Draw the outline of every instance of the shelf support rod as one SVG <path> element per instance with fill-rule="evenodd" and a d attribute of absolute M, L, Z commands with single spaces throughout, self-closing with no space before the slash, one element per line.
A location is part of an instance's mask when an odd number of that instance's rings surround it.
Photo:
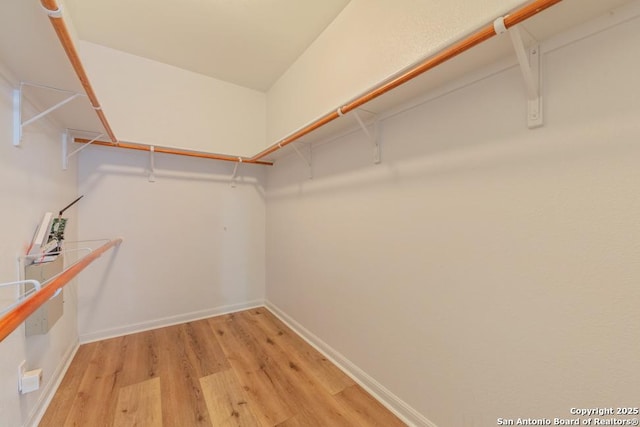
<path fill-rule="evenodd" d="M 236 178 L 239 165 L 243 162 L 243 161 L 242 157 L 238 157 L 238 161 L 235 163 L 233 173 L 231 179 L 231 187 L 234 188 L 236 187 Z"/>
<path fill-rule="evenodd" d="M 63 168 L 65 171 L 68 167 L 68 160 L 75 155 L 93 143 L 101 138 L 105 133 L 99 133 L 98 135 L 77 149 L 72 152 L 68 154 L 64 155 L 63 164 Z M 63 152 L 68 150 L 68 128 L 63 135 Z M 97 132 L 86 131 L 84 132 L 91 133 L 95 133 Z"/>
<path fill-rule="evenodd" d="M 22 127 L 26 126 L 34 122 L 52 112 L 80 96 L 83 95 L 76 93 L 54 105 L 46 110 L 23 122 L 21 124 Z"/>
<path fill-rule="evenodd" d="M 373 125 L 374 131 L 371 133 L 360 116 L 357 110 L 353 110 L 353 114 L 362 130 L 365 134 L 371 143 L 373 147 L 373 160 L 374 164 L 381 164 L 381 157 L 379 139 L 379 122 L 376 116 L 374 119 Z"/>
<path fill-rule="evenodd" d="M 68 249 L 62 250 L 55 252 L 55 256 L 73 252 L 85 252 L 89 253 L 93 250 L 88 247 L 82 247 L 80 248 Z M 47 254 L 40 253 L 38 254 L 23 255 L 18 257 L 19 261 L 24 265 L 24 261 L 28 260 L 35 259 L 47 256 Z"/>
<path fill-rule="evenodd" d="M 151 145 L 149 148 L 149 153 L 150 171 L 148 179 L 151 183 L 155 182 L 155 146 Z"/>
<path fill-rule="evenodd" d="M 28 294 L 20 289 L 20 296 L 14 302 L 7 306 L 0 309 L 0 315 L 10 311 L 18 305 L 28 297 L 42 288 L 41 282 L 34 280 L 28 279 L 30 280 L 24 280 L 16 281 L 12 282 L 0 283 L 0 288 L 4 287 L 13 286 L 23 286 L 27 284 L 32 284 L 33 288 Z"/>
<path fill-rule="evenodd" d="M 0 287 L 15 286 L 27 284 L 29 284 L 33 285 L 36 290 L 40 290 L 42 286 L 40 281 L 35 280 L 27 279 L 29 280 L 24 280 L 16 281 L 12 282 L 0 283 Z"/>
<path fill-rule="evenodd" d="M 69 160 L 68 152 L 69 134 L 68 129 L 65 129 L 62 135 L 61 141 L 62 145 L 62 169 L 67 171 L 68 167 L 68 158 Z"/>
<path fill-rule="evenodd" d="M 21 112 L 22 106 L 22 93 L 21 88 L 13 91 L 13 146 L 17 147 L 20 146 L 22 138 Z"/>
<path fill-rule="evenodd" d="M 298 148 L 295 144 L 291 144 L 291 145 L 297 154 L 304 162 L 307 166 L 308 167 L 308 171 L 309 179 L 313 179 L 312 166 L 312 148 L 310 144 L 309 147 L 309 159 L 306 158 Z"/>
<path fill-rule="evenodd" d="M 38 120 L 77 98 L 85 95 L 84 94 L 46 86 L 21 81 L 19 89 L 14 90 L 13 95 L 13 146 L 20 146 L 22 140 L 24 127 Z M 70 96 L 52 106 L 47 109 L 24 121 L 22 121 L 23 87 L 24 85 L 64 92 L 71 94 Z"/>

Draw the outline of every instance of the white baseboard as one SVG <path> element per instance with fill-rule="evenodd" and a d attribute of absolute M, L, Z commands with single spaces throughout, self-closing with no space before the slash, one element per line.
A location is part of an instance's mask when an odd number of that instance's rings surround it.
<path fill-rule="evenodd" d="M 53 374 L 50 381 L 47 383 L 39 397 L 37 402 L 24 425 L 31 427 L 37 427 L 45 413 L 48 407 L 63 379 L 79 347 L 79 343 L 77 340 L 67 351 L 64 355 L 60 363 Z"/>
<path fill-rule="evenodd" d="M 145 331 L 183 323 L 225 314 L 248 309 L 264 306 L 264 300 L 255 300 L 241 303 L 234 304 L 203 310 L 147 321 L 116 328 L 107 329 L 80 335 L 80 343 L 83 344 Z"/>
<path fill-rule="evenodd" d="M 344 356 L 338 352 L 276 306 L 269 301 L 265 301 L 265 307 L 286 324 L 311 345 L 319 351 L 361 386 L 375 398 L 408 425 L 414 427 L 437 427 L 436 425 L 399 398 L 369 375 Z"/>

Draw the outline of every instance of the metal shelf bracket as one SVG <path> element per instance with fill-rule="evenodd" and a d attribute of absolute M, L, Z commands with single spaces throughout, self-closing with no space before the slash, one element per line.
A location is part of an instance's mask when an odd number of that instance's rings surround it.
<path fill-rule="evenodd" d="M 236 180 L 238 168 L 239 166 L 243 161 L 242 157 L 238 157 L 238 162 L 235 163 L 233 173 L 231 177 L 231 187 L 234 188 L 236 187 Z"/>
<path fill-rule="evenodd" d="M 0 307 L 0 316 L 6 313 L 18 305 L 26 298 L 32 294 L 38 291 L 43 287 L 40 281 L 34 280 L 19 280 L 19 281 L 0 283 L 0 288 L 12 286 L 19 286 L 21 287 L 27 284 L 34 286 L 31 291 L 27 293 L 20 291 L 20 296 L 13 302 L 7 306 L 3 307 Z"/>
<path fill-rule="evenodd" d="M 379 122 L 378 118 L 374 114 L 373 127 L 373 132 L 370 132 L 366 125 L 360 116 L 357 110 L 353 110 L 353 114 L 362 130 L 368 138 L 372 145 L 373 151 L 373 164 L 381 164 L 381 154 L 379 136 Z"/>
<path fill-rule="evenodd" d="M 494 28 L 497 34 L 508 31 L 513 45 L 524 81 L 527 94 L 527 104 L 528 114 L 527 119 L 529 128 L 535 128 L 543 125 L 543 107 L 541 89 L 540 45 L 537 40 L 527 33 L 532 42 L 529 46 L 525 46 L 520 25 L 513 26 L 507 30 L 504 23 L 504 17 L 497 19 L 494 23 Z"/>
<path fill-rule="evenodd" d="M 291 144 L 291 145 L 297 154 L 304 162 L 307 165 L 308 169 L 308 175 L 309 179 L 313 179 L 312 166 L 312 148 L 310 144 L 309 145 L 309 155 L 308 160 L 305 156 L 296 145 L 297 144 Z"/>
<path fill-rule="evenodd" d="M 43 85 L 25 82 L 21 82 L 19 88 L 13 91 L 13 146 L 20 146 L 22 140 L 24 127 L 42 118 L 75 99 L 87 95 L 75 92 L 47 86 Z M 68 94 L 69 96 L 56 104 L 30 118 L 24 121 L 22 120 L 23 86 L 28 86 L 51 90 Z"/>
<path fill-rule="evenodd" d="M 149 172 L 148 181 L 152 183 L 156 182 L 155 175 L 155 145 L 154 147 L 153 145 L 149 147 Z"/>
<path fill-rule="evenodd" d="M 62 166 L 63 170 L 68 170 L 68 165 L 69 159 L 102 137 L 105 134 L 91 131 L 84 131 L 76 129 L 65 129 L 62 135 Z M 85 133 L 96 134 L 98 135 L 77 149 L 70 153 L 68 152 L 68 148 L 70 137 L 70 131 L 83 132 Z"/>

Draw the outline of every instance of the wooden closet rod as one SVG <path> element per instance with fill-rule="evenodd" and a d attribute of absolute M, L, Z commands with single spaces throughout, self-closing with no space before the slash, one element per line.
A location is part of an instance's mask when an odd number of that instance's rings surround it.
<path fill-rule="evenodd" d="M 379 85 L 349 102 L 290 135 L 281 141 L 271 146 L 252 157 L 251 160 L 258 160 L 297 140 L 303 136 L 380 96 L 470 49 L 475 46 L 491 38 L 497 34 L 492 23 L 484 27 L 462 40 L 424 60 L 409 69 Z M 505 28 L 509 28 L 520 23 L 546 9 L 558 3 L 563 0 L 536 0 L 504 17 Z"/>
<path fill-rule="evenodd" d="M 154 146 L 154 153 L 160 153 L 210 159 L 226 161 L 265 165 L 273 165 L 273 162 L 261 160 L 255 160 L 247 157 L 235 156 L 194 151 L 174 148 L 169 148 Z M 112 147 L 143 151 L 151 151 L 151 146 L 142 144 L 128 143 L 122 142 L 114 143 L 98 140 L 91 142 L 91 145 L 95 145 Z M 89 143 L 91 140 L 84 138 L 74 138 L 73 141 L 77 143 Z"/>
<path fill-rule="evenodd" d="M 76 276 L 91 263 L 105 252 L 122 242 L 122 238 L 117 238 L 106 243 L 93 251 L 71 266 L 44 286 L 38 291 L 15 307 L 0 318 L 0 342 L 10 334 L 32 314 L 45 303 L 60 289 Z"/>
<path fill-rule="evenodd" d="M 50 21 L 53 26 L 60 41 L 90 101 L 90 102 L 109 137 L 114 142 L 118 141 L 106 118 L 82 64 L 79 56 L 66 25 L 62 17 L 61 12 L 56 0 L 41 0 L 41 4 L 48 12 Z"/>
<path fill-rule="evenodd" d="M 252 157 L 247 157 L 202 153 L 193 151 L 155 147 L 155 151 L 170 154 L 198 157 L 229 161 L 271 165 L 271 162 L 260 161 L 265 157 L 296 141 L 300 138 L 376 98 L 382 95 L 491 38 L 497 34 L 494 28 L 493 24 L 489 24 L 464 39 L 441 51 L 371 89 L 365 93 L 291 134 L 279 142 L 270 146 Z M 119 143 L 115 137 L 100 107 L 63 20 L 50 14 L 50 19 L 63 46 L 99 117 L 111 139 L 112 143 L 97 141 L 92 144 L 147 151 L 150 151 L 150 146 L 139 144 Z M 535 0 L 530 3 L 504 17 L 504 27 L 509 28 L 520 23 L 563 0 Z M 55 0 L 41 0 L 44 7 L 53 12 L 60 11 Z M 85 143 L 89 141 L 77 138 L 76 142 Z"/>

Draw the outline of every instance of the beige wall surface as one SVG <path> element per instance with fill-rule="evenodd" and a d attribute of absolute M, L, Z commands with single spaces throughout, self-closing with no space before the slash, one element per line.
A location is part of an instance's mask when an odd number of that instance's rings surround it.
<path fill-rule="evenodd" d="M 0 283 L 18 281 L 17 257 L 23 254 L 45 212 L 56 213 L 76 198 L 75 173 L 75 161 L 71 160 L 68 171 L 62 171 L 60 149 L 61 134 L 46 118 L 25 127 L 22 145 L 19 149 L 12 146 L 13 133 L 12 128 L 12 88 L 17 87 L 14 82 L 8 83 L 2 77 L 2 68 L 0 63 L 0 219 L 3 225 L 0 243 Z M 76 316 L 77 299 L 75 281 L 64 288 L 64 313 L 48 334 L 26 337 L 24 325 L 20 325 L 15 331 L 0 343 L 0 426 L 21 426 L 33 421 L 75 346 L 78 339 Z M 43 368 L 43 383 L 40 390 L 24 395 L 18 394 L 18 365 L 25 359 L 27 370 Z M 75 241 L 78 222 L 77 208 L 73 207 L 64 214 L 69 220 L 65 235 L 68 241 Z M 16 287 L 0 288 L 0 298 L 3 307 L 18 296 L 18 291 Z M 27 119 L 36 113 L 27 103 L 22 108 Z M 74 258 L 69 254 L 68 261 Z"/>
<path fill-rule="evenodd" d="M 242 156 L 252 156 L 265 145 L 266 95 L 260 92 L 168 65 L 84 41 L 78 41 L 78 49 L 104 111 L 116 135 L 120 140 L 125 141 Z"/>
<path fill-rule="evenodd" d="M 103 147 L 81 152 L 78 177 L 79 192 L 86 195 L 80 206 L 79 236 L 84 239 L 122 236 L 125 241 L 110 260 L 84 273 L 79 280 L 79 329 L 81 341 L 93 340 L 213 315 L 221 311 L 238 309 L 264 298 L 265 264 L 265 204 L 262 186 L 264 171 L 262 166 L 240 165 L 235 187 L 230 186 L 234 163 L 155 154 L 155 182 L 149 182 L 149 153 L 126 152 Z"/>
<path fill-rule="evenodd" d="M 575 418 L 570 408 L 638 406 L 640 379 L 640 310 L 640 167 L 640 95 L 637 76 L 640 27 L 637 14 L 621 24 L 594 34 L 586 33 L 564 47 L 543 51 L 545 127 L 527 130 L 524 88 L 517 66 L 382 121 L 382 164 L 371 165 L 371 148 L 362 131 L 313 147 L 313 179 L 308 181 L 306 165 L 294 155 L 281 160 L 269 171 L 267 211 L 267 300 L 438 426 L 496 426 L 499 418 Z"/>

